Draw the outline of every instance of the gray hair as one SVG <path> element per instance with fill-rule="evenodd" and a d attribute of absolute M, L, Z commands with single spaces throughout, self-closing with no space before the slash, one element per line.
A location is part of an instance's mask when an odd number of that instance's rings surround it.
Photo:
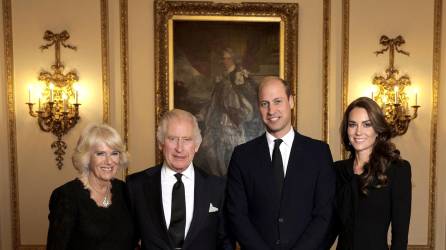
<path fill-rule="evenodd" d="M 194 115 L 187 111 L 179 109 L 172 109 L 164 114 L 161 118 L 157 129 L 157 140 L 159 144 L 163 144 L 164 142 L 166 132 L 168 124 L 173 121 L 175 120 L 190 121 L 193 127 L 194 138 L 195 145 L 200 145 L 202 141 L 202 138 L 196 117 Z"/>
<path fill-rule="evenodd" d="M 115 129 L 108 125 L 104 124 L 89 124 L 82 132 L 78 140 L 77 145 L 75 149 L 72 157 L 72 161 L 75 169 L 82 175 L 88 174 L 90 170 L 89 168 L 91 152 L 91 149 L 95 146 L 102 143 L 115 150 L 119 152 L 119 166 L 122 170 L 128 166 L 128 160 L 129 156 L 125 146 L 119 134 Z"/>

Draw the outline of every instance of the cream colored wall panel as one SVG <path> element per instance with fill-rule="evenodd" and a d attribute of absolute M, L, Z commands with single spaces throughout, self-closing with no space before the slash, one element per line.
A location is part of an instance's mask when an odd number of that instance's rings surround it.
<path fill-rule="evenodd" d="M 322 139 L 323 124 L 322 119 L 323 106 L 322 97 L 322 65 L 323 17 L 323 0 L 316 1 L 297 1 L 299 5 L 298 48 L 298 94 L 297 98 L 298 118 L 298 130 L 304 134 L 318 139 Z"/>
<path fill-rule="evenodd" d="M 419 87 L 420 91 L 418 102 L 422 106 L 419 111 L 419 117 L 411 123 L 408 133 L 393 140 L 401 151 L 403 157 L 411 162 L 413 177 L 413 199 L 412 214 L 409 243 L 423 245 L 427 244 L 429 207 L 429 175 L 431 142 L 430 138 L 432 113 L 432 69 L 434 27 L 433 26 L 434 1 L 420 1 L 350 0 L 349 62 L 348 97 L 349 102 L 359 96 L 371 95 L 369 89 L 374 73 L 383 73 L 388 64 L 388 53 L 376 57 L 373 52 L 380 49 L 379 38 L 382 34 L 393 38 L 401 34 L 407 42 L 401 48 L 410 52 L 410 57 L 396 53 L 395 58 L 395 65 L 402 74 L 408 73 L 414 85 Z"/>
<path fill-rule="evenodd" d="M 48 220 L 48 201 L 52 190 L 56 187 L 77 176 L 70 159 L 76 141 L 82 128 L 90 122 L 102 122 L 102 87 L 100 5 L 98 1 L 83 0 L 79 1 L 57 1 L 47 0 L 38 1 L 16 0 L 12 5 L 14 53 L 15 102 L 17 125 L 17 155 L 20 227 L 21 244 L 45 244 Z M 35 118 L 28 115 L 26 106 L 28 85 L 36 81 L 38 74 L 42 69 L 49 70 L 54 61 L 54 46 L 41 52 L 38 47 L 46 42 L 42 38 L 46 29 L 58 33 L 66 29 L 71 37 L 67 43 L 78 47 L 77 51 L 61 48 L 61 59 L 65 67 L 65 73 L 75 68 L 79 74 L 81 87 L 80 96 L 80 112 L 81 118 L 80 123 L 65 136 L 64 140 L 68 145 L 62 170 L 58 170 L 50 144 L 56 139 L 53 135 L 40 131 Z"/>
<path fill-rule="evenodd" d="M 155 149 L 156 145 L 155 138 L 155 102 L 154 49 L 153 1 L 136 0 L 128 2 L 128 14 L 129 18 L 128 22 L 129 54 L 129 104 L 130 108 L 129 113 L 129 151 L 132 157 L 129 169 L 129 173 L 140 171 L 155 164 Z"/>

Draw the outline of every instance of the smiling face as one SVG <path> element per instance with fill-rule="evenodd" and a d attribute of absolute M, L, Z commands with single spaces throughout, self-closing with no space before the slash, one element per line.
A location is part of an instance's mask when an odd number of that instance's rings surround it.
<path fill-rule="evenodd" d="M 165 162 L 167 166 L 176 172 L 182 172 L 188 168 L 192 161 L 196 152 L 198 151 L 199 145 L 195 140 L 193 121 L 191 119 L 183 118 L 175 118 L 168 121 L 164 135 L 164 139 L 159 145 L 160 150 L 162 150 Z"/>
<path fill-rule="evenodd" d="M 348 120 L 348 125 L 347 132 L 349 140 L 352 146 L 356 152 L 356 154 L 363 154 L 369 156 L 371 153 L 375 144 L 376 139 L 378 135 L 373 127 L 372 123 L 367 112 L 364 108 L 357 107 L 352 109 L 349 115 Z"/>
<path fill-rule="evenodd" d="M 120 152 L 111 148 L 104 143 L 100 143 L 95 145 L 91 148 L 90 155 L 90 160 L 89 167 L 92 178 L 93 176 L 97 181 L 104 182 L 109 182 L 116 174 L 119 166 L 120 156 Z"/>
<path fill-rule="evenodd" d="M 291 110 L 294 105 L 293 97 L 287 95 L 285 87 L 281 81 L 277 79 L 271 79 L 263 83 L 260 87 L 258 96 L 259 106 L 260 113 L 264 124 L 266 125 L 267 131 L 277 138 L 282 138 L 285 134 L 289 132 L 292 126 L 291 123 Z"/>

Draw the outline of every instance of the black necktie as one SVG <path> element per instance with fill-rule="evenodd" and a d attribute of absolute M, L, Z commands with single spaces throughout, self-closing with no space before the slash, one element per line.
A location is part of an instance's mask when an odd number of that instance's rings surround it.
<path fill-rule="evenodd" d="M 185 194 L 184 185 L 181 179 L 182 174 L 178 173 L 174 175 L 177 179 L 177 181 L 174 185 L 172 191 L 171 217 L 170 224 L 168 232 L 171 239 L 174 244 L 174 247 L 181 249 L 184 241 L 185 229 L 186 215 Z"/>
<path fill-rule="evenodd" d="M 272 157 L 272 163 L 274 171 L 274 175 L 277 186 L 278 191 L 280 196 L 282 189 L 284 177 L 283 163 L 281 154 L 280 149 L 280 144 L 284 141 L 281 139 L 277 139 L 273 141 L 275 142 Z"/>

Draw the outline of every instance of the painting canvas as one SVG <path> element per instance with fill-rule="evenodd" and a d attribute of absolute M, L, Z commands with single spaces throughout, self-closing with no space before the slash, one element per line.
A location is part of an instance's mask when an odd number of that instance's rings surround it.
<path fill-rule="evenodd" d="M 194 159 L 194 164 L 215 175 L 226 175 L 227 167 L 234 147 L 258 136 L 265 131 L 259 115 L 257 103 L 257 87 L 263 77 L 272 75 L 286 78 L 285 68 L 290 66 L 285 64 L 285 27 L 283 18 L 267 16 L 228 16 L 223 13 L 217 15 L 211 11 L 209 6 L 200 7 L 215 15 L 186 15 L 182 12 L 177 15 L 168 15 L 166 22 L 168 34 L 161 33 L 159 39 L 164 35 L 167 39 L 167 51 L 161 50 L 158 56 L 162 62 L 165 54 L 167 61 L 167 65 L 160 65 L 157 69 L 159 84 L 158 108 L 166 110 L 174 108 L 184 109 L 195 115 L 199 124 L 203 140 L 199 150 Z M 159 110 L 157 119 L 163 113 Z M 164 80 L 168 86 L 163 86 Z"/>

